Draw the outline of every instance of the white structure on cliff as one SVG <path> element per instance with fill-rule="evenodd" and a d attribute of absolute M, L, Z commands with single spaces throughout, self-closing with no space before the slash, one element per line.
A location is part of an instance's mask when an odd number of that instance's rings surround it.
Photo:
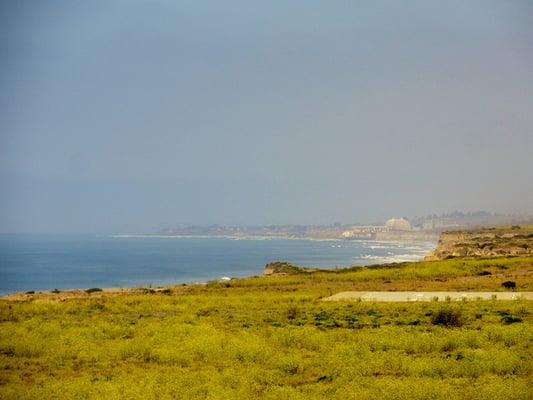
<path fill-rule="evenodd" d="M 387 221 L 386 220 L 385 226 L 391 230 L 394 231 L 408 231 L 412 230 L 412 229 L 411 225 L 407 219 L 403 218 L 392 218 Z"/>

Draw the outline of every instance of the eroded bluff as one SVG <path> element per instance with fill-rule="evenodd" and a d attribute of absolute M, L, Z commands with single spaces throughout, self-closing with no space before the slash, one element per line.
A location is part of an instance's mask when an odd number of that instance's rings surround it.
<path fill-rule="evenodd" d="M 452 231 L 442 232 L 436 249 L 426 256 L 424 260 L 440 260 L 458 257 L 483 257 L 506 256 L 518 256 L 533 255 L 533 227 L 524 227 L 516 226 L 508 229 L 500 228 L 488 228 L 475 230 L 461 231 Z"/>

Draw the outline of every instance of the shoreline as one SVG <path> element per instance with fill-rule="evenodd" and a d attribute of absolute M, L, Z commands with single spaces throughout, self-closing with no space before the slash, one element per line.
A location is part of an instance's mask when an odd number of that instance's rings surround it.
<path fill-rule="evenodd" d="M 321 246 L 330 247 L 341 247 L 346 248 L 362 246 L 369 248 L 356 257 L 347 258 L 345 263 L 340 263 L 324 265 L 313 265 L 312 260 L 310 263 L 298 264 L 311 268 L 333 269 L 340 268 L 361 267 L 379 264 L 410 262 L 422 261 L 427 254 L 435 248 L 436 241 L 383 240 L 363 239 L 352 240 L 274 237 L 254 237 L 190 236 L 178 235 L 174 236 L 162 235 L 121 235 L 107 235 L 103 237 L 121 239 L 142 239 L 147 238 L 176 240 L 187 239 L 194 239 L 203 240 L 210 239 L 234 241 L 232 240 L 310 242 L 325 243 Z M 81 281 L 72 283 L 78 286 L 62 286 L 60 282 L 49 282 L 45 285 L 26 286 L 21 284 L 18 288 L 9 288 L 9 284 L 0 291 L 0 299 L 15 295 L 19 296 L 30 292 L 51 293 L 56 289 L 63 293 L 68 292 L 82 292 L 88 288 L 96 287 L 116 292 L 122 290 L 129 290 L 197 284 L 205 284 L 209 281 L 217 281 L 224 277 L 245 278 L 261 274 L 264 264 L 258 264 L 243 274 L 229 269 L 216 272 L 211 276 L 203 276 L 195 277 L 193 273 L 189 280 L 185 275 L 181 281 L 177 275 L 174 279 L 154 279 L 148 277 L 137 282 L 120 282 L 120 280 L 113 280 L 116 282 L 107 282 L 103 278 L 100 283 L 96 282 L 90 283 Z M 399 249 L 393 251 L 399 254 L 374 254 L 383 246 Z M 234 272 L 237 276 L 232 275 Z"/>
<path fill-rule="evenodd" d="M 173 287 L 182 286 L 205 285 L 210 282 L 225 282 L 233 280 L 245 279 L 263 276 L 263 269 L 257 274 L 242 276 L 220 276 L 204 280 L 176 281 L 163 282 L 154 284 L 152 282 L 142 286 L 116 287 L 96 287 L 100 289 L 92 294 L 107 292 L 105 293 L 111 293 L 145 291 L 149 290 L 160 291 Z M 357 267 L 363 268 L 378 265 L 398 264 L 407 262 L 410 263 L 416 263 L 424 260 L 424 256 L 419 256 L 415 259 L 393 259 L 393 256 L 372 256 L 363 258 L 374 261 L 383 260 L 382 264 L 378 262 L 369 264 L 320 267 L 309 265 L 299 266 L 303 268 L 315 268 L 334 271 L 340 269 L 345 269 Z M 42 294 L 46 295 L 71 293 L 83 294 L 92 287 L 68 287 L 70 288 L 38 289 L 18 290 L 10 292 L 0 293 L 0 300 L 9 297 L 25 295 L 30 297 L 36 294 Z"/>
<path fill-rule="evenodd" d="M 131 288 L 98 288 L 98 291 L 88 292 L 89 289 L 74 288 L 55 291 L 55 290 L 28 291 L 26 292 L 12 292 L 8 294 L 0 296 L 0 300 L 11 301 L 39 300 L 50 301 L 64 301 L 68 299 L 96 298 L 109 297 L 132 294 L 151 294 L 160 293 L 165 294 L 170 290 L 170 286 L 175 287 L 183 284 L 171 285 L 165 287 L 149 288 L 145 287 Z M 183 286 L 189 286 L 198 285 L 202 286 L 207 284 L 207 282 L 187 283 Z"/>
<path fill-rule="evenodd" d="M 180 282 L 176 282 L 154 286 L 122 287 L 107 287 L 77 288 L 50 289 L 38 290 L 16 291 L 0 294 L 0 300 L 34 299 L 37 297 L 59 297 L 66 296 L 70 298 L 74 298 L 105 297 L 109 295 L 128 294 L 164 293 L 165 291 L 172 290 L 171 288 L 197 286 L 205 286 L 211 281 L 226 281 L 221 279 L 216 280 Z M 254 276 L 248 276 L 250 277 L 232 278 L 230 280 L 250 278 Z M 90 289 L 98 289 L 92 291 Z"/>
<path fill-rule="evenodd" d="M 352 239 L 347 239 L 336 237 L 329 238 L 288 236 L 264 235 L 172 235 L 150 234 L 109 234 L 108 237 L 120 239 L 135 238 L 148 238 L 171 239 L 216 239 L 239 240 L 281 240 L 310 241 L 329 242 L 327 241 L 350 243 L 366 242 L 395 243 L 399 242 L 410 243 L 419 242 L 436 243 L 439 238 L 439 234 L 420 237 L 405 237 L 400 234 L 395 239 L 394 235 L 388 235 L 387 238 L 373 238 L 367 237 Z"/>
<path fill-rule="evenodd" d="M 203 281 L 171 282 L 166 284 L 131 287 L 109 287 L 75 288 L 20 291 L 15 291 L 0 295 L 0 301 L 64 301 L 74 299 L 102 298 L 126 295 L 164 294 L 168 295 L 177 293 L 181 290 L 185 291 L 193 287 L 201 287 L 213 283 L 227 283 L 234 281 L 265 277 L 284 276 L 288 273 L 267 274 L 264 270 L 259 274 L 237 277 L 230 277 L 226 276 Z M 527 300 L 533 300 L 533 292 L 516 290 L 510 292 L 503 289 L 499 291 L 490 290 L 472 291 L 468 290 L 456 291 L 445 291 L 435 292 L 431 290 L 424 290 L 408 291 L 392 289 L 390 290 L 379 290 L 371 292 L 362 291 L 348 292 L 339 292 L 324 300 L 328 301 L 360 298 L 364 301 L 389 301 L 376 298 L 381 294 L 392 301 L 431 301 L 438 295 L 442 301 L 447 294 L 454 295 L 453 300 L 464 299 L 475 300 L 479 297 L 488 299 L 495 295 L 508 293 L 497 300 L 508 300 L 508 296 L 520 297 L 524 295 Z M 385 266 L 392 266 L 399 263 L 387 263 L 383 264 L 360 265 L 359 268 Z M 318 269 L 311 272 L 328 272 L 335 273 L 342 269 Z M 409 295 L 407 300 L 396 300 L 392 299 L 404 295 Z M 413 264 L 427 262 L 422 260 L 407 262 Z M 312 267 L 297 267 L 304 269 L 312 270 Z M 434 295 L 427 296 L 432 293 L 439 293 Z M 493 257 L 490 259 L 497 259 L 500 257 Z M 358 267 L 352 266 L 345 269 Z"/>

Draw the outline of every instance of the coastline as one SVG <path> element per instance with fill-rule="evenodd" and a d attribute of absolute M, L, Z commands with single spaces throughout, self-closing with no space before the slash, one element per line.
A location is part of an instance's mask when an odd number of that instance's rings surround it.
<path fill-rule="evenodd" d="M 241 277 L 223 277 L 204 281 L 176 282 L 154 287 L 150 286 L 132 287 L 73 288 L 58 290 L 21 291 L 0 295 L 0 301 L 45 301 L 60 302 L 71 300 L 106 298 L 127 295 L 160 295 L 183 294 L 188 293 L 191 289 L 204 287 L 211 285 L 222 287 L 230 287 L 241 281 L 257 278 L 283 278 L 289 275 L 299 276 L 303 271 L 305 275 L 316 273 L 336 274 L 345 272 L 349 273 L 361 267 L 361 271 L 380 270 L 391 268 L 415 267 L 427 268 L 428 263 L 445 263 L 464 260 L 475 263 L 476 259 L 458 259 L 456 260 L 438 260 L 428 261 L 422 260 L 400 263 L 390 263 L 355 266 L 337 269 L 318 269 L 307 267 L 298 267 L 294 266 L 297 271 L 292 273 L 281 272 L 267 273 L 268 263 L 261 274 Z M 422 288 L 416 291 L 391 288 L 384 290 L 388 285 L 382 286 L 378 290 L 368 291 L 353 291 L 339 292 L 323 300 L 329 301 L 344 300 L 367 301 L 435 301 L 437 297 L 448 302 L 448 296 L 453 300 L 496 300 L 513 300 L 518 299 L 533 300 L 533 292 L 517 290 L 509 291 L 500 287 L 499 291 L 489 290 L 473 291 L 469 289 L 449 292 L 441 290 L 437 292 Z M 487 275 L 490 280 L 498 277 L 503 280 L 508 275 L 504 273 L 495 274 L 478 274 L 478 278 Z M 497 263 L 498 259 L 502 259 L 506 257 L 492 257 L 487 259 Z M 446 283 L 446 279 L 436 279 L 437 282 Z M 414 282 L 421 278 L 411 278 Z"/>
<path fill-rule="evenodd" d="M 75 288 L 71 289 L 65 289 L 57 291 L 53 290 L 34 291 L 22 292 L 14 292 L 0 296 L 0 300 L 13 301 L 25 301 L 29 300 L 50 301 L 64 301 L 74 299 L 81 299 L 113 297 L 122 295 L 149 294 L 159 293 L 164 294 L 168 291 L 170 287 L 176 285 L 170 285 L 166 287 L 148 288 L 141 287 L 137 288 L 97 288 L 100 290 L 93 292 L 87 292 L 88 289 Z M 185 284 L 185 286 L 200 285 L 202 286 L 207 284 L 207 282 L 195 282 L 193 283 Z"/>
<path fill-rule="evenodd" d="M 44 276 L 46 281 L 19 277 L 21 284 L 11 285 L 6 280 L 0 293 L 2 298 L 16 294 L 20 295 L 29 292 L 50 293 L 55 290 L 75 293 L 78 297 L 87 287 L 107 288 L 106 291 L 137 290 L 182 285 L 201 284 L 227 277 L 244 278 L 261 274 L 264 264 L 274 260 L 284 260 L 312 268 L 330 269 L 422 260 L 426 254 L 435 248 L 436 241 L 427 242 L 396 240 L 355 240 L 241 236 L 241 237 L 144 235 L 121 235 L 102 235 L 103 241 L 92 239 L 86 242 L 81 237 L 64 243 L 56 238 L 50 247 L 47 237 L 37 250 L 46 248 L 45 258 L 51 256 L 47 262 L 51 269 L 40 267 L 36 272 Z M 33 259 L 15 258 L 19 254 L 26 254 L 29 246 L 23 242 L 12 256 L 19 264 L 12 264 L 24 272 L 26 263 L 31 263 Z M 74 257 L 79 257 L 79 265 L 72 262 L 72 258 L 56 257 L 55 254 L 62 254 L 66 250 Z M 192 240 L 199 240 L 190 244 L 183 242 L 175 246 L 166 240 Z M 64 265 L 58 276 L 54 265 Z M 83 252 L 74 254 L 70 249 L 82 248 Z M 86 247 L 80 247 L 81 243 L 91 243 Z M 137 239 L 146 241 L 137 245 Z M 161 253 L 152 253 L 159 250 L 166 249 Z M 99 253 L 102 247 L 107 253 Z M 77 273 L 67 271 L 80 271 L 80 278 Z M 63 280 L 63 275 L 72 278 Z M 322 257 L 328 253 L 327 261 Z M 195 269 L 198 264 L 202 269 Z M 164 271 L 177 271 L 172 273 Z M 112 275 L 115 270 L 117 275 Z"/>
<path fill-rule="evenodd" d="M 378 234 L 374 237 L 363 237 L 352 239 L 348 239 L 340 237 L 324 237 L 310 236 L 278 235 L 205 235 L 183 234 L 112 234 L 108 237 L 117 238 L 149 238 L 172 239 L 217 239 L 240 240 L 285 240 L 308 241 L 330 241 L 350 243 L 351 242 L 366 242 L 370 241 L 381 242 L 437 242 L 440 235 L 437 233 L 421 233 L 414 230 L 409 232 L 383 232 Z"/>

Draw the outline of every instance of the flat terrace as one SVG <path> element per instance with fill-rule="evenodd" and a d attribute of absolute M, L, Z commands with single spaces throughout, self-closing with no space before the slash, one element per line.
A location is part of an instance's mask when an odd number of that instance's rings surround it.
<path fill-rule="evenodd" d="M 521 299 L 528 300 L 533 300 L 533 292 L 479 292 L 453 291 L 432 291 L 428 292 L 414 291 L 347 291 L 338 293 L 324 299 L 324 301 L 356 300 L 367 301 L 402 302 L 425 301 L 440 301 L 487 300 L 517 300 Z"/>

